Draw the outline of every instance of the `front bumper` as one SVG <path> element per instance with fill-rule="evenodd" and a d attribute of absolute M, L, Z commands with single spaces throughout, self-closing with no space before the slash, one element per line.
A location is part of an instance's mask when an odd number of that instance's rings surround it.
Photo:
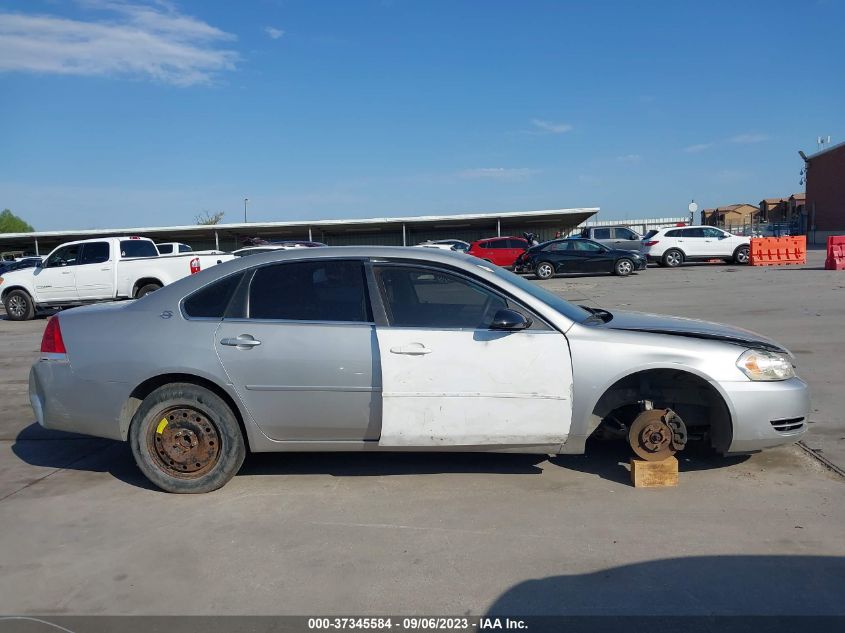
<path fill-rule="evenodd" d="M 733 430 L 729 453 L 745 453 L 797 442 L 807 432 L 810 407 L 809 391 L 806 382 L 797 377 L 784 381 L 765 382 L 757 381 L 731 382 L 722 382 L 718 385 L 724 390 L 732 414 Z"/>

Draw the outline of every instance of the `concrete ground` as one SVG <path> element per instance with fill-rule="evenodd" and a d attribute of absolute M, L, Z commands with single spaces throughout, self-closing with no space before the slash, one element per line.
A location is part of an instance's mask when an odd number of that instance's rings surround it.
<path fill-rule="evenodd" d="M 173 496 L 152 489 L 138 472 L 126 445 L 46 431 L 33 424 L 26 396 L 27 370 L 36 355 L 44 320 L 25 323 L 0 322 L 0 614 L 595 614 L 845 614 L 845 481 L 795 446 L 726 460 L 687 450 L 683 455 L 679 488 L 643 491 L 629 486 L 625 446 L 599 445 L 587 456 L 556 457 L 473 454 L 292 454 L 249 456 L 240 475 L 218 492 L 201 496 Z M 807 267 L 749 269 L 724 265 L 701 265 L 675 270 L 653 269 L 627 279 L 604 277 L 557 278 L 544 284 L 565 296 L 616 309 L 637 309 L 717 320 L 761 331 L 793 348 L 814 393 L 813 428 L 805 441 L 845 467 L 845 394 L 839 389 L 845 349 L 841 328 L 845 274 L 820 270 L 819 252 L 812 252 Z"/>

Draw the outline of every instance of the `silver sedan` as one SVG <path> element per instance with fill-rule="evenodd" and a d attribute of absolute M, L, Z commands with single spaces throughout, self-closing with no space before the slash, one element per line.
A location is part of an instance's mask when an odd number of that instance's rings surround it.
<path fill-rule="evenodd" d="M 694 320 L 583 308 L 567 302 L 534 283 L 477 259 L 431 248 L 349 247 L 278 251 L 227 262 L 177 282 L 139 300 L 77 308 L 60 313 L 46 324 L 41 355 L 30 373 L 30 401 L 41 426 L 130 442 L 138 466 L 155 485 L 172 492 L 205 492 L 221 487 L 239 470 L 247 451 L 386 451 L 409 450 L 511 451 L 554 454 L 584 452 L 586 439 L 595 433 L 622 434 L 640 458 L 658 460 L 681 450 L 688 439 L 702 439 L 722 454 L 753 451 L 796 441 L 805 432 L 809 401 L 806 384 L 795 375 L 792 355 L 777 343 L 745 330 Z"/>

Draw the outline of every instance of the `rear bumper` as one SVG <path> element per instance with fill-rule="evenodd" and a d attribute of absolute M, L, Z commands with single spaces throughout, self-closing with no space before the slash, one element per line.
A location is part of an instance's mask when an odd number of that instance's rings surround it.
<path fill-rule="evenodd" d="M 83 380 L 76 376 L 67 360 L 42 359 L 33 364 L 29 378 L 29 399 L 38 424 L 45 428 L 78 433 L 118 440 L 126 439 L 120 427 L 120 413 L 128 400 L 129 388 L 122 383 L 110 382 L 94 382 Z"/>
<path fill-rule="evenodd" d="M 756 382 L 752 381 L 719 383 L 725 391 L 732 410 L 733 424 L 733 433 L 729 453 L 738 453 L 749 452 L 797 442 L 807 432 L 810 400 L 807 384 L 798 377 L 786 381 L 768 382 Z"/>

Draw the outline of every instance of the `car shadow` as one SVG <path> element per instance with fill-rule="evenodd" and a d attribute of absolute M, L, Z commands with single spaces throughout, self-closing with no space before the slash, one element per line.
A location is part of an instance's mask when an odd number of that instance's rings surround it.
<path fill-rule="evenodd" d="M 237 476 L 312 475 L 322 474 L 339 477 L 370 477 L 392 475 L 462 474 L 486 473 L 540 475 L 543 471 L 541 465 L 545 461 L 569 470 L 591 474 L 619 484 L 630 484 L 628 465 L 631 454 L 626 442 L 589 441 L 584 455 L 561 455 L 443 451 L 421 452 L 380 452 L 375 451 L 341 452 L 248 453 Z M 34 423 L 19 432 L 12 446 L 12 453 L 27 464 L 45 468 L 107 473 L 126 484 L 149 490 L 157 490 L 137 468 L 128 443 L 45 429 Z M 745 461 L 749 456 L 720 457 L 693 444 L 678 456 L 680 472 L 722 468 Z"/>
<path fill-rule="evenodd" d="M 550 458 L 550 463 L 567 469 L 597 476 L 608 481 L 630 485 L 631 481 L 629 465 L 632 453 L 626 441 L 601 441 L 593 439 L 587 442 L 585 454 L 576 455 L 557 455 Z M 721 456 L 699 442 L 691 442 L 685 450 L 677 454 L 680 472 L 690 472 L 723 468 L 741 463 L 748 459 L 750 455 Z"/>
<path fill-rule="evenodd" d="M 248 453 L 238 476 L 304 475 L 325 474 L 333 476 L 371 476 L 470 473 L 515 474 L 541 474 L 542 470 L 539 465 L 547 459 L 547 455 L 495 453 L 429 452 L 355 452 Z M 27 464 L 47 468 L 95 472 L 106 472 L 124 483 L 149 490 L 159 490 L 144 477 L 136 465 L 128 443 L 45 429 L 34 423 L 21 430 L 12 446 L 13 454 Z"/>
<path fill-rule="evenodd" d="M 159 490 L 148 481 L 136 466 L 128 443 L 41 428 L 38 424 L 33 423 L 23 429 L 16 437 L 11 449 L 14 455 L 27 464 L 43 468 L 95 472 L 106 472 L 117 479 L 133 486 L 149 490 Z"/>
<path fill-rule="evenodd" d="M 362 452 L 256 453 L 248 455 L 238 475 L 302 475 L 325 474 L 333 476 L 365 476 L 480 473 L 501 474 L 541 474 L 542 470 L 539 465 L 548 459 L 546 454 L 475 453 L 459 452 Z"/>
<path fill-rule="evenodd" d="M 750 616 L 845 616 L 845 556 L 728 555 L 724 556 L 692 556 L 655 560 L 606 568 L 592 573 L 560 575 L 520 582 L 502 593 L 486 611 L 489 617 L 546 615 L 599 616 L 571 622 L 558 620 L 532 622 L 527 629 L 533 631 L 558 630 L 587 630 L 610 631 L 635 630 L 736 631 L 745 630 L 790 631 L 828 628 L 820 623 L 765 621 L 754 621 Z M 630 620 L 631 616 L 652 617 L 650 622 Z M 636 529 L 632 526 L 632 539 L 637 538 Z M 721 623 L 719 616 L 732 616 Z M 690 534 L 691 542 L 698 537 Z M 689 617 L 697 616 L 706 622 Z"/>

